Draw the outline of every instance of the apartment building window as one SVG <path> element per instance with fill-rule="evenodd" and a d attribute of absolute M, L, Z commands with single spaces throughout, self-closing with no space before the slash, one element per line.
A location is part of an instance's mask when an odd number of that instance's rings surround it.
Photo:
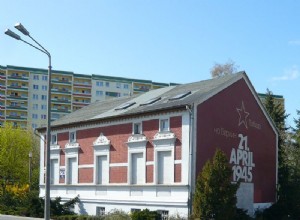
<path fill-rule="evenodd" d="M 34 75 L 33 78 L 35 80 L 39 80 L 39 75 Z"/>
<path fill-rule="evenodd" d="M 41 98 L 43 100 L 47 100 L 47 96 L 46 95 L 42 95 Z"/>
<path fill-rule="evenodd" d="M 103 96 L 103 91 L 96 91 L 96 96 Z"/>
<path fill-rule="evenodd" d="M 101 87 L 103 87 L 103 82 L 99 81 L 97 81 L 96 84 L 96 86 Z"/>
<path fill-rule="evenodd" d="M 45 91 L 47 90 L 47 86 L 46 85 L 42 85 L 42 90 Z"/>
<path fill-rule="evenodd" d="M 38 104 L 33 104 L 33 110 L 38 110 Z"/>
<path fill-rule="evenodd" d="M 34 119 L 38 119 L 38 115 L 36 114 L 32 114 L 32 118 Z"/>
<path fill-rule="evenodd" d="M 140 123 L 134 123 L 133 126 L 133 134 L 142 134 L 142 124 Z"/>
<path fill-rule="evenodd" d="M 96 207 L 96 216 L 105 216 L 105 207 Z"/>
<path fill-rule="evenodd" d="M 33 123 L 32 124 L 32 128 L 35 129 L 37 128 L 37 124 Z"/>
<path fill-rule="evenodd" d="M 33 89 L 36 90 L 38 90 L 38 85 L 33 85 Z"/>
<path fill-rule="evenodd" d="M 41 119 L 46 119 L 46 115 L 44 114 L 42 114 L 41 117 Z"/>
<path fill-rule="evenodd" d="M 46 110 L 47 109 L 47 105 L 43 104 L 42 103 L 41 108 L 42 110 Z"/>
<path fill-rule="evenodd" d="M 73 131 L 69 133 L 69 142 L 71 143 L 75 143 L 76 141 L 76 133 L 77 132 Z"/>
<path fill-rule="evenodd" d="M 125 89 L 129 89 L 129 85 L 127 84 L 123 84 L 123 88 Z"/>
<path fill-rule="evenodd" d="M 160 122 L 160 132 L 169 131 L 169 119 L 161 119 Z"/>
<path fill-rule="evenodd" d="M 121 83 L 116 83 L 116 88 L 121 88 Z"/>
<path fill-rule="evenodd" d="M 109 82 L 107 82 L 105 83 L 106 87 L 109 87 L 110 86 Z"/>
<path fill-rule="evenodd" d="M 38 94 L 33 94 L 33 98 L 34 100 L 38 100 Z"/>
<path fill-rule="evenodd" d="M 43 81 L 47 81 L 48 80 L 48 76 L 44 75 L 43 74 L 42 79 Z"/>

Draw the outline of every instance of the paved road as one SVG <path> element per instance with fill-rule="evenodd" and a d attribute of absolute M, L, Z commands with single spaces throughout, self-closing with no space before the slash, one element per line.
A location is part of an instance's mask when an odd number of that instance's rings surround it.
<path fill-rule="evenodd" d="M 0 214 L 0 220 L 41 220 L 44 218 L 39 218 L 23 217 L 16 216 L 2 215 Z"/>

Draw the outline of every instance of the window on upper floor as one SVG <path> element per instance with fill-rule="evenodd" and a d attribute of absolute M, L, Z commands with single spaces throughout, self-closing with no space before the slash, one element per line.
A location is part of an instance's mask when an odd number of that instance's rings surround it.
<path fill-rule="evenodd" d="M 33 89 L 36 90 L 38 90 L 38 85 L 33 85 Z"/>
<path fill-rule="evenodd" d="M 76 141 L 76 132 L 75 131 L 71 131 L 70 133 L 69 131 L 69 142 L 71 143 L 75 143 Z"/>
<path fill-rule="evenodd" d="M 127 84 L 123 84 L 123 88 L 125 89 L 129 89 L 129 85 Z"/>
<path fill-rule="evenodd" d="M 52 145 L 57 144 L 57 134 L 52 134 L 51 137 L 51 144 L 54 144 Z"/>
<path fill-rule="evenodd" d="M 41 119 L 46 119 L 46 114 L 41 114 Z"/>
<path fill-rule="evenodd" d="M 43 75 L 42 78 L 43 81 L 47 81 L 48 80 L 48 76 L 47 75 Z"/>
<path fill-rule="evenodd" d="M 169 125 L 169 119 L 161 119 L 160 122 L 160 126 L 159 130 L 160 132 L 169 131 L 170 130 Z"/>
<path fill-rule="evenodd" d="M 43 104 L 42 103 L 41 108 L 42 110 L 46 110 L 47 109 L 47 105 Z"/>
<path fill-rule="evenodd" d="M 101 87 L 103 87 L 103 82 L 101 81 L 97 81 L 96 84 L 96 86 Z"/>
<path fill-rule="evenodd" d="M 116 88 L 121 88 L 121 83 L 116 83 Z"/>
<path fill-rule="evenodd" d="M 109 84 L 111 83 L 107 82 L 105 83 L 106 87 L 109 87 L 111 85 Z"/>
<path fill-rule="evenodd" d="M 96 96 L 103 96 L 103 91 L 98 91 L 100 90 L 96 91 Z"/>
<path fill-rule="evenodd" d="M 34 75 L 33 78 L 35 80 L 39 80 L 39 75 Z"/>
<path fill-rule="evenodd" d="M 38 104 L 33 104 L 33 110 L 38 110 Z"/>
<path fill-rule="evenodd" d="M 45 91 L 47 90 L 47 86 L 46 85 L 42 85 L 42 90 Z"/>
<path fill-rule="evenodd" d="M 133 123 L 133 134 L 142 134 L 142 123 L 138 122 L 140 123 Z"/>
<path fill-rule="evenodd" d="M 32 114 L 32 119 L 38 119 L 38 115 L 36 114 Z"/>
<path fill-rule="evenodd" d="M 42 95 L 41 98 L 43 100 L 47 100 L 47 96 L 46 95 Z"/>
<path fill-rule="evenodd" d="M 38 100 L 38 94 L 33 94 L 33 98 L 34 100 Z"/>

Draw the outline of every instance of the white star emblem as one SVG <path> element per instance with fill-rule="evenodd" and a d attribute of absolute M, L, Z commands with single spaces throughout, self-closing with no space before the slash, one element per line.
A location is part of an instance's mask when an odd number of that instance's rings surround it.
<path fill-rule="evenodd" d="M 245 111 L 245 107 L 243 102 L 242 100 L 242 105 L 240 109 L 238 108 L 237 107 L 237 111 L 239 115 L 239 122 L 238 126 L 242 125 L 243 123 L 248 130 L 247 119 L 249 115 L 249 113 Z"/>

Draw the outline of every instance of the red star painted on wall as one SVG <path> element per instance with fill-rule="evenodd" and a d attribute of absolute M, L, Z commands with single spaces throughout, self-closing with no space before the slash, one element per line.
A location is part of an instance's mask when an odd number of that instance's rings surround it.
<path fill-rule="evenodd" d="M 239 122 L 238 126 L 239 126 L 243 123 L 248 130 L 247 119 L 249 115 L 249 114 L 250 113 L 246 112 L 245 107 L 243 102 L 242 100 L 242 104 L 241 108 L 237 108 L 237 111 L 239 115 Z"/>

